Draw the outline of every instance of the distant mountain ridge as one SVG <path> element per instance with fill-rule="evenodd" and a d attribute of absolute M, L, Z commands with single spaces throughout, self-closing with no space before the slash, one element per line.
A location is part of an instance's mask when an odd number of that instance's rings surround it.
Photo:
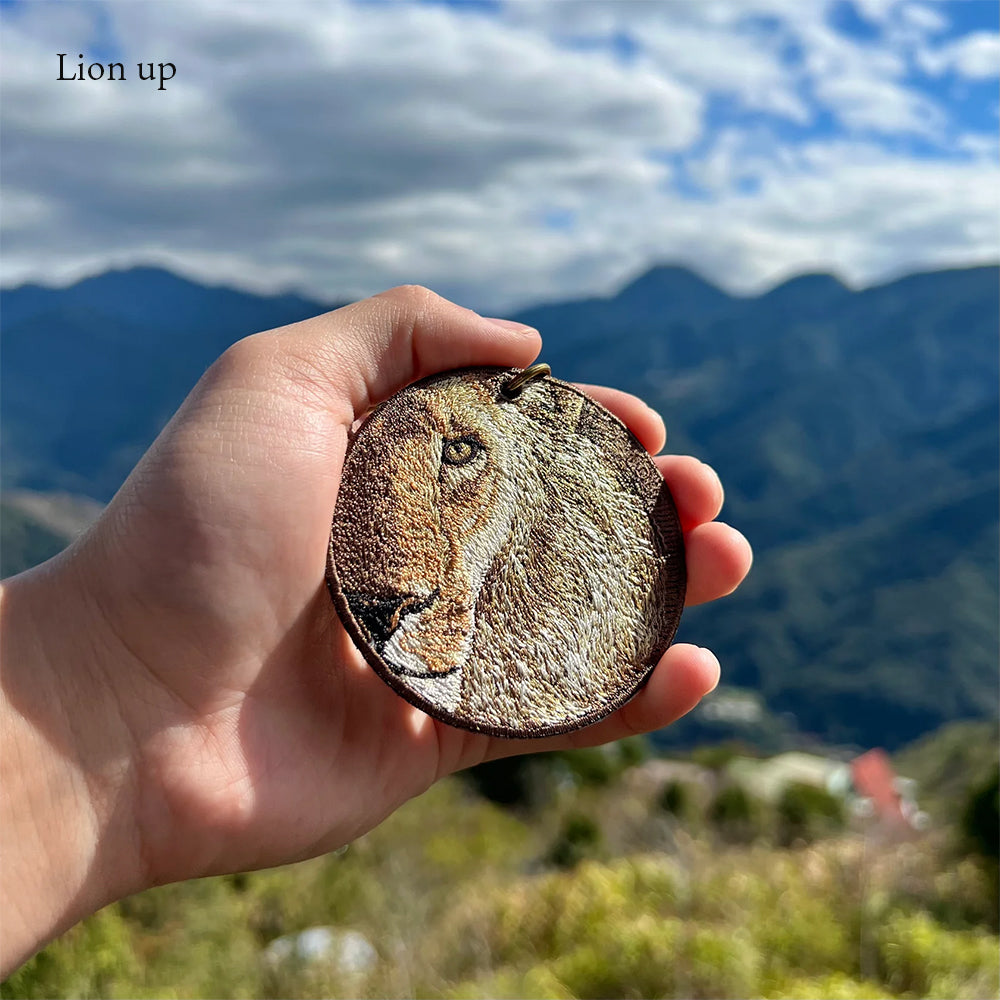
<path fill-rule="evenodd" d="M 294 295 L 260 296 L 223 287 L 207 287 L 155 268 L 135 268 L 98 275 L 63 289 L 32 285 L 0 291 L 3 362 L 0 377 L 4 456 L 3 485 L 43 490 L 65 490 L 107 501 L 160 429 L 207 367 L 232 343 L 249 334 L 300 320 L 332 308 Z"/>
<path fill-rule="evenodd" d="M 516 317 L 540 327 L 545 359 L 559 378 L 616 385 L 643 396 L 667 418 L 671 451 L 690 451 L 718 467 L 727 488 L 726 516 L 751 538 L 758 558 L 750 578 L 737 595 L 718 605 L 686 612 L 681 637 L 718 649 L 727 681 L 761 691 L 773 711 L 794 714 L 800 727 L 830 740 L 897 746 L 950 719 L 996 714 L 999 435 L 998 274 L 996 266 L 929 272 L 855 292 L 827 274 L 802 274 L 757 297 L 734 297 L 682 267 L 655 267 L 611 297 L 542 305 Z M 107 500 L 207 365 L 236 338 L 332 308 L 297 296 L 259 296 L 224 288 L 208 288 L 156 269 L 142 268 L 97 276 L 62 290 L 29 285 L 0 292 L 3 362 L 0 372 L 5 489 L 63 490 Z"/>
<path fill-rule="evenodd" d="M 149 322 L 150 317 L 169 313 L 180 331 L 192 323 L 199 323 L 209 309 L 234 317 L 231 322 L 238 324 L 243 319 L 255 320 L 270 313 L 277 315 L 315 308 L 315 302 L 294 294 L 265 296 L 217 285 L 204 285 L 159 268 L 143 266 L 111 271 L 87 278 L 64 288 L 29 283 L 9 289 L 0 289 L 4 324 L 16 324 L 51 309 L 56 296 L 62 306 L 80 310 L 111 311 L 121 319 L 139 323 Z"/>

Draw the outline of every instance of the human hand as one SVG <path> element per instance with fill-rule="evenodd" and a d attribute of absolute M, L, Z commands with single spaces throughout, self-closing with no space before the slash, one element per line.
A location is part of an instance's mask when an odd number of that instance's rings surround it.
<path fill-rule="evenodd" d="M 253 336 L 235 345 L 207 372 L 92 529 L 61 557 L 4 585 L 3 603 L 5 741 L 14 741 L 16 761 L 3 754 L 4 899 L 18 898 L 19 944 L 3 962 L 19 960 L 46 937 L 113 899 L 161 882 L 287 863 L 331 850 L 357 837 L 442 776 L 488 759 L 529 751 L 596 744 L 664 726 L 692 708 L 717 683 L 719 666 L 711 652 L 681 643 L 670 647 L 641 693 L 615 714 L 582 731 L 542 740 L 500 740 L 450 727 L 423 714 L 392 692 L 365 663 L 339 622 L 323 583 L 327 541 L 350 427 L 375 404 L 418 377 L 466 365 L 529 365 L 541 341 L 532 329 L 479 317 L 420 288 L 400 288 L 299 324 Z M 723 493 L 715 473 L 692 457 L 655 458 L 670 486 L 685 530 L 689 605 L 732 592 L 750 567 L 750 548 L 738 532 L 716 521 Z M 639 400 L 616 390 L 584 387 L 625 422 L 652 453 L 663 447 L 663 422 Z M 67 826 L 62 841 L 51 822 Z"/>

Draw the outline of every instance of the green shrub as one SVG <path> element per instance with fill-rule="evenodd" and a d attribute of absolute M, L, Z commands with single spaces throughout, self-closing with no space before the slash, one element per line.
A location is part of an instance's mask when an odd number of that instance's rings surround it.
<path fill-rule="evenodd" d="M 760 803 L 747 792 L 740 784 L 730 784 L 723 787 L 717 794 L 709 806 L 708 818 L 722 836 L 731 843 L 750 843 L 759 837 L 764 831 L 764 810 Z"/>
<path fill-rule="evenodd" d="M 824 789 L 802 783 L 790 783 L 784 790 L 777 804 L 778 838 L 782 846 L 789 846 L 797 841 L 809 842 L 840 831 L 844 828 L 846 819 L 842 802 Z"/>
<path fill-rule="evenodd" d="M 658 917 L 675 911 L 679 876 L 673 863 L 664 858 L 640 856 L 607 864 L 586 860 L 571 872 L 556 872 L 516 881 L 484 898 L 470 897 L 465 908 L 456 912 L 454 922 L 446 925 L 442 933 L 452 942 L 467 939 L 469 927 L 476 927 L 495 965 L 530 967 L 564 954 L 644 912 Z M 467 969 L 458 969 L 459 975 L 468 976 Z"/>
<path fill-rule="evenodd" d="M 751 747 L 736 740 L 732 740 L 699 747 L 690 753 L 690 760 L 700 766 L 720 773 L 734 757 L 756 757 L 760 755 Z"/>
<path fill-rule="evenodd" d="M 573 868 L 583 860 L 594 855 L 601 847 L 603 839 L 600 827 L 592 818 L 580 813 L 573 813 L 566 817 L 558 834 L 547 855 L 547 860 L 558 868 Z"/>
<path fill-rule="evenodd" d="M 557 978 L 547 965 L 538 965 L 524 972 L 506 968 L 480 979 L 464 981 L 445 990 L 443 996 L 448 1000 L 575 1000 L 574 995 Z"/>
<path fill-rule="evenodd" d="M 678 940 L 683 928 L 682 921 L 657 919 L 648 914 L 641 914 L 637 917 L 626 918 L 594 928 L 582 943 L 551 963 L 550 968 L 556 980 L 563 984 L 572 995 L 583 1000 L 601 1000 L 608 997 L 641 998 L 674 995 Z"/>
<path fill-rule="evenodd" d="M 878 984 L 868 981 L 854 979 L 840 972 L 836 972 L 814 978 L 798 977 L 791 977 L 763 991 L 762 996 L 768 1000 L 894 1000 L 895 994 L 886 991 Z"/>
<path fill-rule="evenodd" d="M 86 997 L 119 997 L 131 995 L 140 968 L 128 927 L 113 905 L 101 911 L 75 927 L 32 958 L 0 985 L 0 997 L 27 1000 L 67 996 Z"/>
<path fill-rule="evenodd" d="M 620 739 L 613 745 L 617 754 L 620 765 L 624 768 L 634 767 L 642 763 L 650 757 L 650 746 L 648 738 L 641 735 Z"/>
<path fill-rule="evenodd" d="M 760 903 L 755 915 L 755 937 L 770 973 L 781 975 L 819 975 L 834 971 L 851 972 L 855 969 L 857 949 L 848 927 L 836 910 L 836 901 L 819 891 L 796 873 L 780 871 L 774 873 L 769 900 L 765 894 L 757 896 Z"/>
<path fill-rule="evenodd" d="M 877 928 L 876 941 L 882 981 L 893 991 L 935 1000 L 956 1000 L 997 995 L 1000 984 L 998 973 L 996 938 L 981 932 L 945 930 L 927 914 L 922 912 L 907 914 L 898 912 L 893 914 Z"/>
<path fill-rule="evenodd" d="M 553 762 L 560 762 L 579 785 L 598 788 L 606 786 L 612 782 L 623 769 L 615 749 L 611 746 L 562 751 L 557 752 L 551 755 Z"/>
<path fill-rule="evenodd" d="M 748 934 L 726 928 L 694 927 L 675 917 L 662 917 L 640 908 L 637 912 L 617 911 L 613 918 L 602 916 L 576 928 L 576 936 L 520 978 L 509 970 L 479 980 L 467 981 L 447 992 L 450 997 L 552 996 L 596 1000 L 609 997 L 640 998 L 665 997 L 745 997 L 759 994 L 761 960 Z"/>
<path fill-rule="evenodd" d="M 760 992 L 761 953 L 748 933 L 739 927 L 695 927 L 688 933 L 675 958 L 679 990 L 678 996 L 702 998 L 731 997 L 735 998 L 757 996 Z"/>
<path fill-rule="evenodd" d="M 687 783 L 677 780 L 666 782 L 658 797 L 658 805 L 665 812 L 681 820 L 690 819 L 694 811 L 694 802 L 691 788 Z"/>

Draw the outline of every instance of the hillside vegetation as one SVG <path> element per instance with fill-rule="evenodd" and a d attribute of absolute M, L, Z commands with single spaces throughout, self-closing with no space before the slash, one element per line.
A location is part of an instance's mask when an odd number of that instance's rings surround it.
<path fill-rule="evenodd" d="M 283 869 L 161 887 L 108 908 L 55 942 L 0 988 L 2 997 L 579 997 L 829 998 L 886 997 L 986 998 L 998 990 L 995 897 L 983 864 L 957 851 L 946 828 L 900 843 L 884 840 L 875 828 L 831 830 L 815 839 L 805 830 L 790 848 L 775 847 L 776 816 L 757 809 L 750 826 L 734 827 L 692 785 L 679 795 L 644 781 L 642 766 L 598 785 L 570 781 L 543 807 L 513 812 L 481 799 L 462 778 L 447 779 L 343 852 Z M 281 953 L 275 941 L 316 926 L 344 945 L 317 959 Z"/>

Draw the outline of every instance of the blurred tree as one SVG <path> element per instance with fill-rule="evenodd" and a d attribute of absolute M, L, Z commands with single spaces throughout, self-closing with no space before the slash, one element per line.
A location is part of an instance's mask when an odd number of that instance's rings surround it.
<path fill-rule="evenodd" d="M 1000 767 L 995 767 L 991 776 L 983 783 L 972 790 L 965 807 L 962 820 L 962 832 L 973 851 L 996 864 L 1000 857 Z"/>
<path fill-rule="evenodd" d="M 462 773 L 464 779 L 470 783 L 477 792 L 485 798 L 500 805 L 524 807 L 530 805 L 533 799 L 537 782 L 537 774 L 532 765 L 532 756 L 514 756 L 480 764 Z"/>
<path fill-rule="evenodd" d="M 986 911 L 990 916 L 990 926 L 995 930 L 1000 923 L 1000 766 L 995 766 L 991 777 L 974 789 L 969 796 L 962 817 L 962 836 L 966 844 L 980 860 L 986 876 L 989 898 Z"/>

